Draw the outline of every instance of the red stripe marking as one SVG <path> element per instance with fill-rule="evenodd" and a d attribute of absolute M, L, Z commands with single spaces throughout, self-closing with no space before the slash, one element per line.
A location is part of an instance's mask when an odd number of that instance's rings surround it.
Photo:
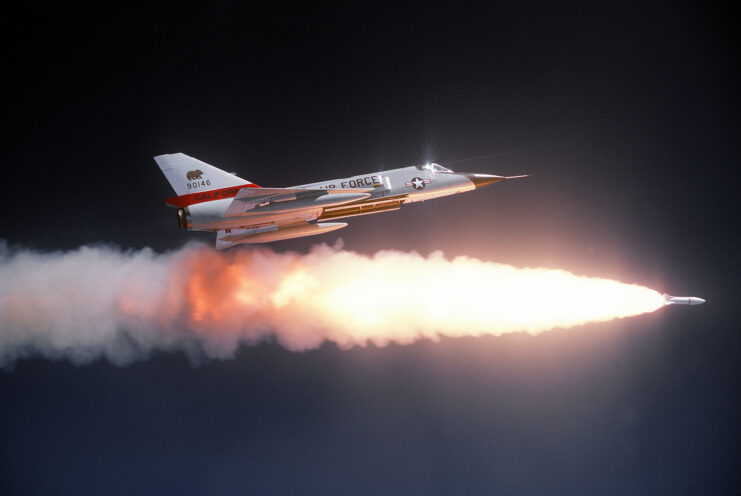
<path fill-rule="evenodd" d="M 214 190 L 204 191 L 178 196 L 168 198 L 164 201 L 169 204 L 177 207 L 182 208 L 195 204 L 205 202 L 222 199 L 229 198 L 236 196 L 240 189 L 247 187 L 248 188 L 259 188 L 257 184 L 250 183 L 248 184 Z"/>

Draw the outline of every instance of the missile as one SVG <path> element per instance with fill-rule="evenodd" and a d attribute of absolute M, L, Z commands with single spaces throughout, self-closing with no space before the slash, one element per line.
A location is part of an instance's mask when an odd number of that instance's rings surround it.
<path fill-rule="evenodd" d="M 705 303 L 704 299 L 698 297 L 686 296 L 672 296 L 668 294 L 663 294 L 664 301 L 664 305 L 671 305 L 675 304 L 682 305 L 697 305 Z"/>

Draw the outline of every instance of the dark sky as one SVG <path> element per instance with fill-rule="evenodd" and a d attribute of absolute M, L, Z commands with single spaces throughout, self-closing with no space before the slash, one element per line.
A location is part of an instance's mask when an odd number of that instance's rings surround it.
<path fill-rule="evenodd" d="M 717 3 L 617 3 L 614 7 L 528 3 L 404 3 L 253 6 L 224 2 L 210 5 L 42 4 L 4 15 L 4 43 L 1 237 L 14 247 L 53 250 L 103 243 L 129 248 L 174 249 L 195 238 L 210 242 L 212 237 L 178 231 L 173 212 L 162 203 L 172 190 L 150 157 L 179 150 L 266 186 L 286 186 L 434 160 L 441 162 L 497 153 L 515 153 L 454 165 L 453 169 L 505 174 L 530 173 L 532 178 L 356 220 L 336 234 L 272 244 L 275 250 L 307 250 L 313 243 L 343 238 L 346 248 L 365 253 L 388 249 L 443 252 L 524 266 L 545 266 L 646 285 L 657 290 L 705 297 L 709 303 L 695 308 L 668 308 L 647 316 L 530 336 L 523 334 L 341 350 L 330 344 L 306 353 L 292 353 L 270 342 L 241 350 L 235 359 L 194 364 L 180 354 L 161 354 L 123 368 L 100 361 L 81 367 L 31 357 L 0 373 L 0 493 L 9 494 L 740 494 L 741 484 L 739 277 L 741 270 L 739 223 L 738 10 Z"/>

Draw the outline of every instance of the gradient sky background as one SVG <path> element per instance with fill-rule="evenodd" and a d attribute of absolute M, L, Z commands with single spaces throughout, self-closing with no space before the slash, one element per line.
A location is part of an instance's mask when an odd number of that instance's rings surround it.
<path fill-rule="evenodd" d="M 12 246 L 52 251 L 102 243 L 129 248 L 174 249 L 195 238 L 211 243 L 212 237 L 177 230 L 174 212 L 162 203 L 172 191 L 151 157 L 179 150 L 266 186 L 285 186 L 391 168 L 431 159 L 441 163 L 493 153 L 516 153 L 450 166 L 456 170 L 506 174 L 531 173 L 533 177 L 388 213 L 352 219 L 349 228 L 328 235 L 273 244 L 274 249 L 306 251 L 313 243 L 343 240 L 346 248 L 368 254 L 380 249 L 435 251 L 524 266 L 543 266 L 646 285 L 657 290 L 705 297 L 709 303 L 695 308 L 668 308 L 647 316 L 530 336 L 523 334 L 341 350 L 329 344 L 316 351 L 294 354 L 270 342 L 241 350 L 235 359 L 194 364 L 180 354 L 160 354 L 121 369 L 102 361 L 84 366 L 29 358 L 0 373 L 0 491 L 4 494 L 738 494 L 741 490 L 739 283 L 741 243 L 738 216 L 738 9 L 714 3 L 618 3 L 615 7 L 529 3 L 323 5 L 258 8 L 223 2 L 199 6 L 39 5 L 5 17 L 4 40 L 1 236 Z"/>

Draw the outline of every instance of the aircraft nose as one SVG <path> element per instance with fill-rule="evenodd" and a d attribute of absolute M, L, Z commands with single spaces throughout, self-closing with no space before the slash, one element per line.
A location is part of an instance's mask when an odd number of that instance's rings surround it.
<path fill-rule="evenodd" d="M 459 173 L 468 179 L 478 188 L 506 179 L 506 177 L 502 176 L 486 174 L 474 173 Z"/>

